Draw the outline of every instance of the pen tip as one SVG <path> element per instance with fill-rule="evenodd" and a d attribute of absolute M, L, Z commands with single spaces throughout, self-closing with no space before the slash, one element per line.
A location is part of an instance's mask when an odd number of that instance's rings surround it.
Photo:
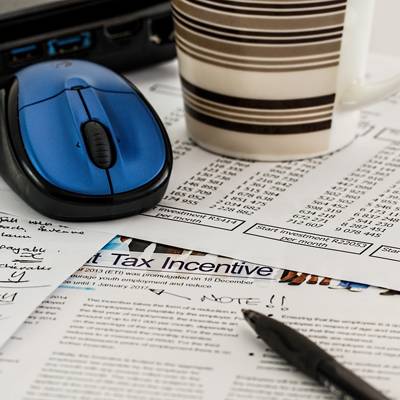
<path fill-rule="evenodd" d="M 246 321 L 252 325 L 254 325 L 254 317 L 256 313 L 254 311 L 247 309 L 242 309 L 242 312 L 244 317 Z"/>

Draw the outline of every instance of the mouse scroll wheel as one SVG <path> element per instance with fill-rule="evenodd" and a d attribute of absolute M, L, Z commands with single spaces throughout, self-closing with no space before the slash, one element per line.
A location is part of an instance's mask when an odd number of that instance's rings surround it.
<path fill-rule="evenodd" d="M 113 165 L 115 157 L 114 156 L 114 151 L 113 144 L 109 135 L 106 129 L 103 125 L 98 122 L 94 121 L 89 121 L 83 125 L 82 130 L 87 150 L 92 161 L 96 166 L 102 169 L 108 169 Z"/>

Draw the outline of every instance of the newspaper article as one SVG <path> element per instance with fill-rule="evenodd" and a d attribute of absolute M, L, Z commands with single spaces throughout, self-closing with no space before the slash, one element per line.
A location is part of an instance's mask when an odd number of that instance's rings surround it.
<path fill-rule="evenodd" d="M 228 400 L 267 399 L 335 399 L 333 395 L 295 370 L 261 342 L 243 319 L 240 309 L 251 308 L 275 317 L 306 334 L 347 366 L 394 399 L 400 396 L 398 377 L 400 367 L 399 354 L 400 320 L 394 312 L 400 299 L 397 292 L 358 284 L 276 269 L 271 266 L 247 263 L 236 260 L 118 237 L 63 283 L 31 316 L 0 352 L 0 381 L 3 398 L 32 400 L 61 398 L 94 400 L 131 399 L 171 400 L 176 398 L 199 400 L 223 399 Z"/>

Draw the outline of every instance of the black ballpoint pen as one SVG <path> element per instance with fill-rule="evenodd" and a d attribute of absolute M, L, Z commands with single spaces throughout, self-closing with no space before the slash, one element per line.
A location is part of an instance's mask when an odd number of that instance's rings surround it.
<path fill-rule="evenodd" d="M 305 336 L 293 329 L 274 319 L 252 310 L 242 310 L 244 317 L 260 338 L 269 346 L 286 360 L 290 364 L 296 367 L 308 376 L 314 379 L 340 398 L 346 400 L 388 400 L 388 398 L 348 369 L 338 363 L 335 359 Z"/>

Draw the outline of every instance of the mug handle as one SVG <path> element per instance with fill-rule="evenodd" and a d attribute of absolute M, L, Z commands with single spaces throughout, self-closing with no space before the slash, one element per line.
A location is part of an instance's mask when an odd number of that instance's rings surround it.
<path fill-rule="evenodd" d="M 375 103 L 395 93 L 400 90 L 400 74 L 391 78 L 378 82 L 369 83 L 355 82 L 344 94 L 340 102 L 342 109 L 349 110 L 355 110 Z"/>

